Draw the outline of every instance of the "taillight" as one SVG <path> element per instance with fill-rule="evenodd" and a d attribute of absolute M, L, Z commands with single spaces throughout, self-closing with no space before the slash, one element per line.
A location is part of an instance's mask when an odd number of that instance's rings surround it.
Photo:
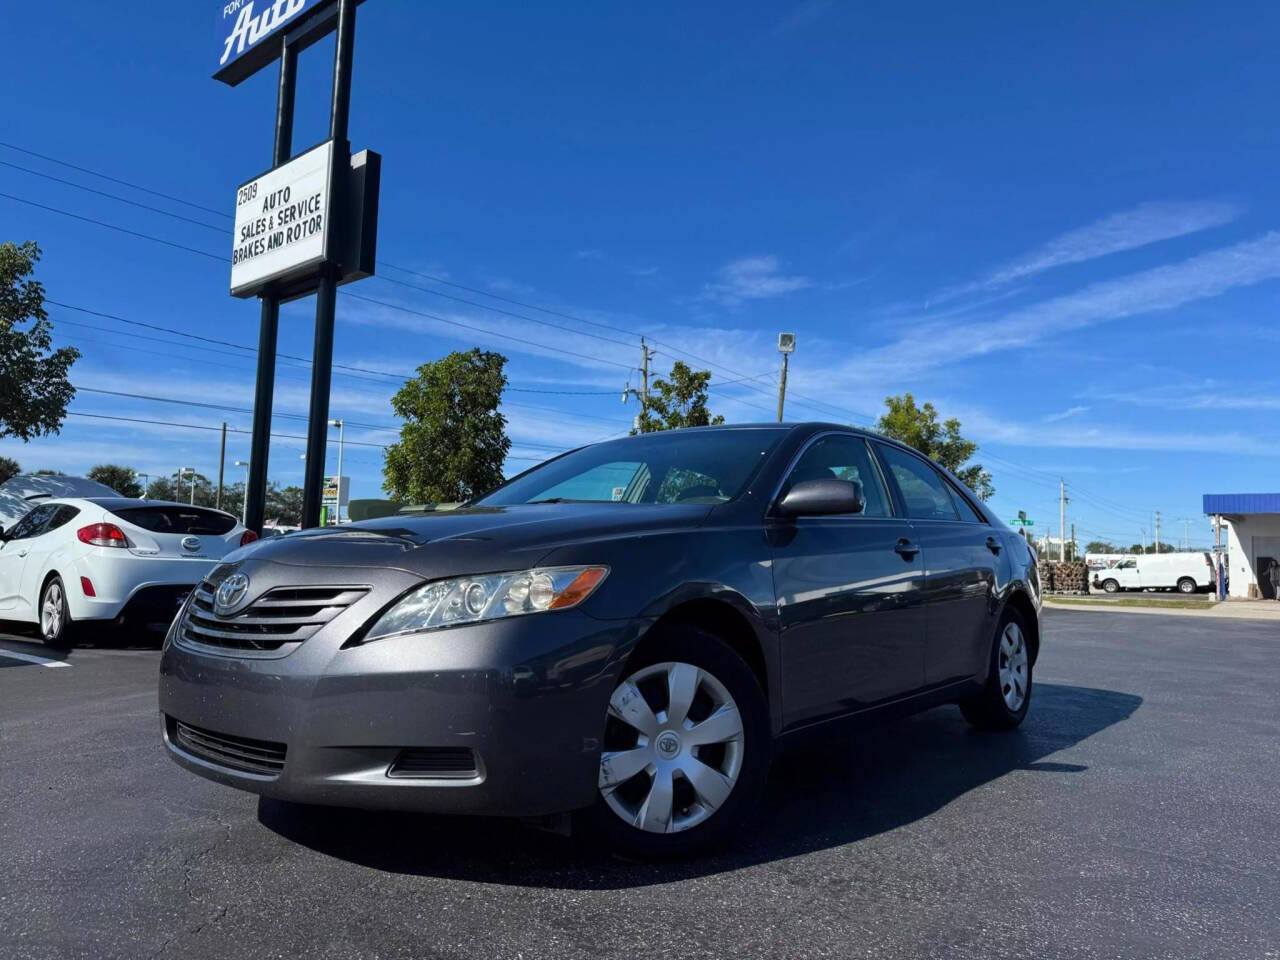
<path fill-rule="evenodd" d="M 102 547 L 117 547 L 124 548 L 128 546 L 128 541 L 123 531 L 116 525 L 109 523 L 97 523 L 78 529 L 77 538 L 82 542 L 90 545 Z"/>
<path fill-rule="evenodd" d="M 247 530 L 242 536 L 240 542 L 240 546 L 243 547 L 258 540 L 259 538 L 258 534 L 251 530 Z"/>

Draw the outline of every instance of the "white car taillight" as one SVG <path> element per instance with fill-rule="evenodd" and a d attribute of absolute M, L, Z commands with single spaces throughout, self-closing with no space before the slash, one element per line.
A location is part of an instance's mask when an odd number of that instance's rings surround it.
<path fill-rule="evenodd" d="M 77 532 L 77 539 L 86 544 L 102 547 L 116 547 L 125 548 L 129 546 L 128 540 L 123 531 L 116 525 L 109 523 L 98 523 L 80 528 Z"/>

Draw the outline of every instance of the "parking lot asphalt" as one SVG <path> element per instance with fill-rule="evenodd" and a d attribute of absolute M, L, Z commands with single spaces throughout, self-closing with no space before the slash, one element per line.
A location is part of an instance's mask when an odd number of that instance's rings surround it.
<path fill-rule="evenodd" d="M 0 638 L 0 956 L 8 958 L 512 958 L 643 957 L 1280 958 L 1280 632 L 1274 623 L 1048 611 L 1029 720 L 1014 734 L 976 734 L 951 707 L 796 749 L 775 763 L 764 812 L 731 852 L 676 865 L 641 865 L 615 860 L 582 843 L 509 822 L 298 808 L 257 798 L 192 777 L 168 760 L 160 743 L 155 693 L 158 651 L 115 646 L 73 649 L 61 669 L 4 656 L 5 650 L 45 657 L 39 644 Z"/>

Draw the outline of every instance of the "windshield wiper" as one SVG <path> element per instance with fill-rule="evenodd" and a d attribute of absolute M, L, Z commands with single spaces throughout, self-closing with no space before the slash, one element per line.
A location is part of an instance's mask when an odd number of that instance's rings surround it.
<path fill-rule="evenodd" d="M 554 504 L 574 503 L 587 504 L 625 502 L 627 501 L 609 501 L 590 499 L 579 499 L 558 497 L 549 498 L 527 501 L 525 505 Z"/>

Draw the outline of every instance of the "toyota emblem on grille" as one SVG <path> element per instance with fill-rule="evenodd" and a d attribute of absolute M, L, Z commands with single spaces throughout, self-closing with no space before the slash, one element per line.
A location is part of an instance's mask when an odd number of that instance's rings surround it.
<path fill-rule="evenodd" d="M 198 551 L 201 547 L 201 542 L 199 538 L 194 536 L 189 536 L 184 538 L 181 542 L 182 547 L 186 550 L 191 552 Z"/>
<path fill-rule="evenodd" d="M 214 612 L 220 616 L 226 616 L 236 609 L 246 596 L 250 585 L 249 577 L 242 573 L 234 573 L 227 577 L 217 588 L 214 599 Z"/>

